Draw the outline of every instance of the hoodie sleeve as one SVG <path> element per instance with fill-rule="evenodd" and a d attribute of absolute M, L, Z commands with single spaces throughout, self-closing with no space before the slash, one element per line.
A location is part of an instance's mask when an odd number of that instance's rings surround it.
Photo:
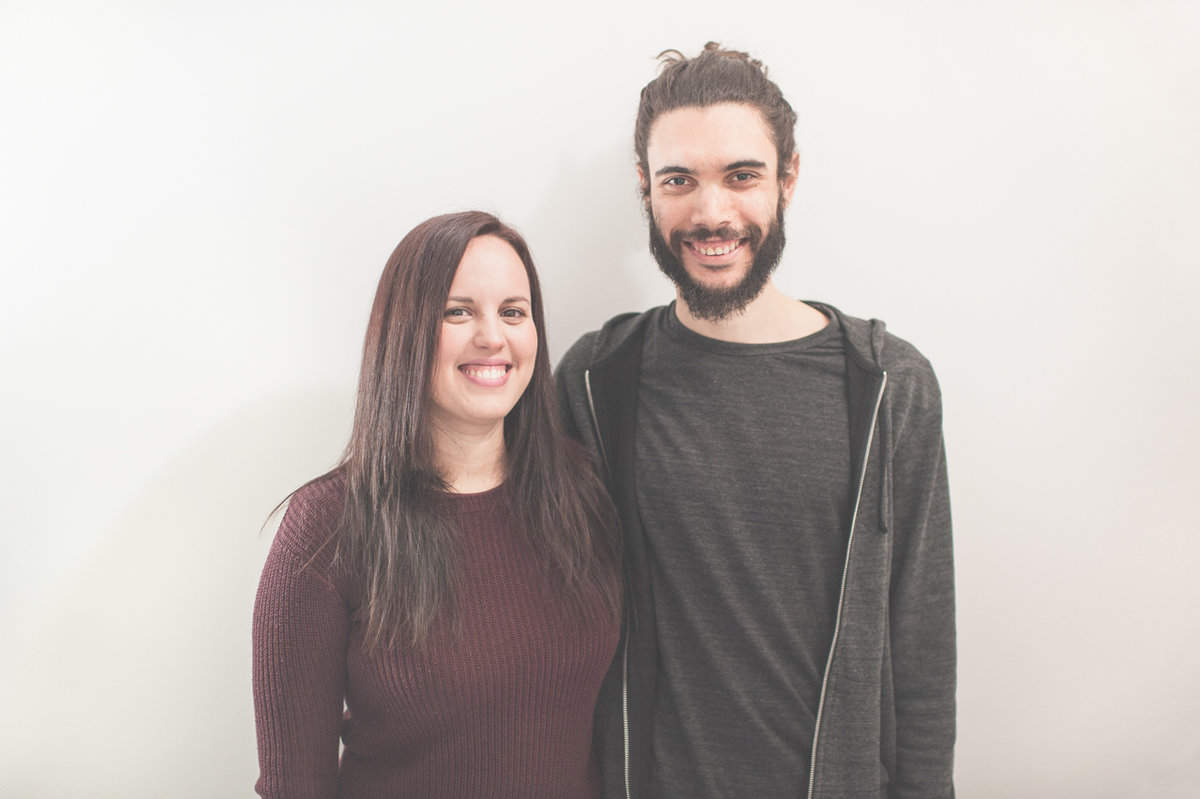
<path fill-rule="evenodd" d="M 940 392 L 932 371 L 925 362 L 903 384 L 899 399 L 907 411 L 895 417 L 893 469 L 894 555 L 890 619 L 896 729 L 895 767 L 889 793 L 890 799 L 950 799 L 953 795 L 953 752 L 955 737 L 956 653 L 953 560 L 947 474 L 943 442 Z"/>

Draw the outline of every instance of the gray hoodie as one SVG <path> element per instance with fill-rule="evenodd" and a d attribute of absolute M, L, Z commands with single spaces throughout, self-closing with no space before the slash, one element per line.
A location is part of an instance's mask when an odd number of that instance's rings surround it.
<path fill-rule="evenodd" d="M 951 528 L 938 385 L 928 361 L 910 344 L 886 332 L 882 321 L 851 318 L 828 305 L 809 303 L 840 319 L 846 348 L 854 504 L 833 638 L 827 658 L 811 753 L 809 799 L 840 799 L 844 797 L 954 797 L 952 765 L 955 733 L 955 640 Z M 657 645 L 645 535 L 637 507 L 633 460 L 642 347 L 645 331 L 668 308 L 658 307 L 641 314 L 623 314 L 583 337 L 563 356 L 556 373 L 560 398 L 571 432 L 597 455 L 623 523 L 625 555 L 625 622 L 619 651 L 600 694 L 596 718 L 596 748 L 609 798 L 646 799 L 656 679 Z"/>

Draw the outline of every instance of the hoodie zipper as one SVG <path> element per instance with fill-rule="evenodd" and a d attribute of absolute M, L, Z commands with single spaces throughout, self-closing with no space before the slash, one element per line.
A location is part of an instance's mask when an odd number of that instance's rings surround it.
<path fill-rule="evenodd" d="M 852 513 L 840 589 L 834 629 L 822 682 L 813 736 L 807 797 L 813 799 L 815 779 L 816 758 L 827 686 L 840 629 L 850 557 L 859 507 L 861 501 L 868 461 L 883 395 L 887 384 L 887 374 L 884 370 L 876 399 L 862 461 L 862 465 Z"/>
<path fill-rule="evenodd" d="M 622 709 L 624 782 L 626 799 L 631 799 L 630 737 L 629 731 L 628 680 L 628 662 L 629 630 L 626 624 L 626 633 L 622 646 Z M 611 475 L 611 471 L 600 432 L 597 414 L 595 408 L 590 380 L 590 369 L 585 369 L 584 374 L 585 386 L 595 439 L 606 469 Z"/>

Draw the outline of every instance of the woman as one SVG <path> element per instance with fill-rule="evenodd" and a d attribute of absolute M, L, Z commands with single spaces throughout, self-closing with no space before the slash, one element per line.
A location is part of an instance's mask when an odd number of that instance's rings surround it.
<path fill-rule="evenodd" d="M 396 247 L 381 278 L 369 321 L 351 439 L 339 466 L 294 492 L 263 570 L 254 613 L 254 694 L 261 775 L 255 788 L 264 797 L 580 797 L 596 795 L 597 774 L 589 758 L 593 704 L 619 635 L 618 547 L 613 509 L 581 451 L 560 431 L 547 352 L 540 288 L 523 238 L 489 214 L 467 212 L 438 216 L 417 226 Z"/>

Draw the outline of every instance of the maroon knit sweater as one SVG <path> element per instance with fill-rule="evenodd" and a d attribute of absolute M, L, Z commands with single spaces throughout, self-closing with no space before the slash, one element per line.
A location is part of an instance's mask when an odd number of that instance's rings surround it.
<path fill-rule="evenodd" d="M 341 479 L 328 478 L 302 489 L 292 498 L 263 570 L 254 610 L 253 677 L 260 774 L 255 790 L 268 799 L 373 799 L 377 797 L 556 799 L 599 796 L 597 770 L 589 760 L 593 710 L 599 686 L 616 646 L 619 628 L 598 605 L 583 619 L 557 601 L 521 533 L 504 510 L 502 487 L 478 494 L 445 496 L 442 502 L 466 534 L 458 563 L 464 589 L 456 601 L 462 632 L 458 639 L 436 626 L 426 648 L 363 652 L 363 627 L 353 612 L 359 593 L 354 579 L 331 566 L 332 545 L 321 548 L 340 516 L 344 493 Z M 339 762 L 339 735 L 345 747 Z"/>

